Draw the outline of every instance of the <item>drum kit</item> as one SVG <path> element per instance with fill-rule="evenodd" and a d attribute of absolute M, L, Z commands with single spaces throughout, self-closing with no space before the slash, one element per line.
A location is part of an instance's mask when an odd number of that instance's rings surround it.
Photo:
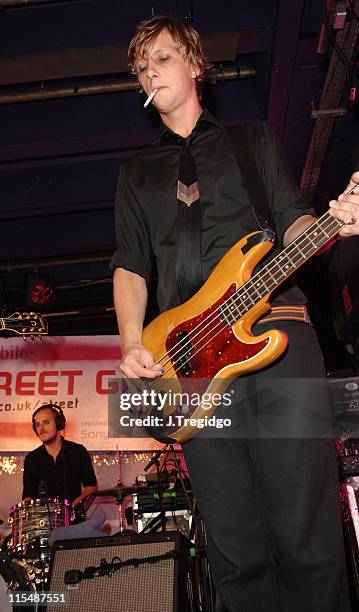
<path fill-rule="evenodd" d="M 78 522 L 76 514 L 69 501 L 58 498 L 43 498 L 20 503 L 12 506 L 8 522 L 11 526 L 11 534 L 6 537 L 1 545 L 0 560 L 0 612 L 10 612 L 13 608 L 9 600 L 9 595 L 16 597 L 17 593 L 39 594 L 45 591 L 50 567 L 51 549 L 48 540 L 53 530 L 59 527 L 70 527 Z M 92 495 L 88 508 L 95 497 L 111 497 L 115 500 L 118 507 L 119 533 L 127 534 L 128 530 L 124 530 L 122 507 L 124 499 L 138 491 L 139 486 L 124 486 L 119 482 L 115 487 L 98 491 Z M 27 605 L 23 610 L 37 610 L 37 603 Z"/>
<path fill-rule="evenodd" d="M 11 526 L 11 533 L 2 541 L 0 556 L 0 612 L 8 612 L 14 609 L 10 601 L 12 594 L 16 600 L 16 595 L 24 592 L 35 597 L 28 597 L 27 602 L 34 600 L 33 605 L 27 603 L 23 610 L 38 610 L 37 595 L 46 591 L 48 582 L 51 556 L 50 536 L 55 528 L 68 527 L 73 530 L 76 523 L 84 521 L 84 515 L 79 515 L 68 500 L 57 498 L 42 498 L 20 503 L 11 507 L 8 522 Z M 117 505 L 118 534 L 128 535 L 138 531 L 137 517 L 132 512 L 131 521 L 127 520 L 127 514 L 123 507 L 125 498 L 132 498 L 132 510 L 137 500 L 141 501 L 143 496 L 151 498 L 150 509 L 157 512 L 158 496 L 169 484 L 164 478 L 166 471 L 159 476 L 159 469 L 156 474 L 149 474 L 136 477 L 136 484 L 125 486 L 120 479 L 115 487 L 97 491 L 85 500 L 87 514 L 95 498 L 112 498 Z M 158 461 L 157 455 L 148 466 Z M 141 503 L 137 504 L 142 512 Z M 135 530 L 127 528 L 134 526 Z M 143 510 L 148 510 L 147 505 Z"/>
<path fill-rule="evenodd" d="M 69 501 L 55 498 L 37 499 L 15 505 L 11 508 L 9 522 L 13 532 L 2 542 L 0 557 L 0 612 L 7 612 L 13 609 L 9 599 L 9 594 L 14 594 L 22 592 L 37 593 L 44 591 L 49 568 L 51 549 L 48 543 L 48 538 L 53 529 L 70 525 L 75 514 Z M 36 610 L 36 604 L 27 604 L 27 610 Z"/>

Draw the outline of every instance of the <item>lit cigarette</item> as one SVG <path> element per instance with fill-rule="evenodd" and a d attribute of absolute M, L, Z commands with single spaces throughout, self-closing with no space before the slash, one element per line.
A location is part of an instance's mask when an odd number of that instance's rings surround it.
<path fill-rule="evenodd" d="M 154 89 L 150 95 L 148 97 L 145 102 L 143 106 L 145 108 L 147 107 L 154 97 L 158 90 L 159 89 Z"/>

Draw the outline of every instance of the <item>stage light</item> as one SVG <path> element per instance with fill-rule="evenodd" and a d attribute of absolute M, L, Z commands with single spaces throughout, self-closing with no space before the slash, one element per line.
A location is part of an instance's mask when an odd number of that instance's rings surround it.
<path fill-rule="evenodd" d="M 29 275 L 27 281 L 27 304 L 28 306 L 38 310 L 44 309 L 50 306 L 54 303 L 55 295 L 55 288 L 47 276 L 39 275 Z"/>

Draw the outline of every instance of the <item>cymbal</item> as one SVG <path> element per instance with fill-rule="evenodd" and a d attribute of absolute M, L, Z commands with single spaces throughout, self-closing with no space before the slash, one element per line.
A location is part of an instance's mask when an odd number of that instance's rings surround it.
<path fill-rule="evenodd" d="M 118 485 L 108 489 L 96 491 L 93 495 L 96 496 L 111 496 L 117 498 L 123 498 L 134 493 L 138 492 L 139 487 L 135 486 L 128 486 Z"/>

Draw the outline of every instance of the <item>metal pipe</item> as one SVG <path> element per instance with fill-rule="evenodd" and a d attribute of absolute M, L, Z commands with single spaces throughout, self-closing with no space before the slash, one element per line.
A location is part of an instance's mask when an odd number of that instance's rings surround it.
<path fill-rule="evenodd" d="M 90 307 L 73 310 L 68 310 L 51 312 L 47 312 L 44 315 L 46 319 L 50 318 L 54 318 L 73 317 L 73 316 L 80 317 L 87 317 L 92 316 L 98 314 L 105 314 L 109 313 L 110 314 L 114 313 L 114 306 L 104 307 Z"/>
<path fill-rule="evenodd" d="M 0 104 L 8 104 L 20 102 L 45 101 L 56 98 L 79 97 L 86 95 L 105 93 L 112 93 L 124 91 L 135 91 L 138 87 L 137 82 L 133 79 L 112 79 L 106 83 L 93 82 L 80 85 L 44 85 L 29 87 L 19 91 L 18 89 L 9 89 L 0 95 Z"/>
<path fill-rule="evenodd" d="M 50 4 L 68 2 L 75 1 L 73 0 L 0 0 L 0 8 L 14 8 L 21 7 L 25 8 L 28 6 L 39 4 Z"/>
<path fill-rule="evenodd" d="M 25 88 L 21 90 L 13 88 L 3 90 L 0 94 L 0 104 L 9 104 L 23 102 L 45 101 L 56 98 L 79 97 L 87 95 L 115 93 L 126 91 L 135 91 L 139 88 L 137 82 L 134 78 L 114 77 L 106 81 L 102 81 L 98 80 L 77 85 L 70 85 L 66 84 L 60 85 L 46 85 L 43 83 L 39 86 L 33 86 Z M 224 68 L 220 67 L 209 70 L 205 77 L 205 81 L 214 84 L 228 80 L 245 79 L 256 77 L 257 70 L 249 67 L 231 68 Z"/>
<path fill-rule="evenodd" d="M 0 271 L 9 272 L 20 270 L 34 269 L 49 267 L 57 267 L 65 265 L 71 265 L 103 262 L 107 262 L 111 259 L 111 255 L 99 255 L 95 256 L 80 256 L 67 259 L 50 259 L 34 260 L 30 262 L 22 263 L 9 262 L 5 264 L 0 265 Z"/>

